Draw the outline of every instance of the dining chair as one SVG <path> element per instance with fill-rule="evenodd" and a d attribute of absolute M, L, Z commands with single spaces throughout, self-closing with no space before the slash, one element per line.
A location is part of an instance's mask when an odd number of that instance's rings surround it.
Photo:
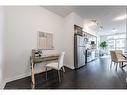
<path fill-rule="evenodd" d="M 115 52 L 116 51 L 110 51 L 111 59 L 110 69 L 112 66 L 113 62 L 117 64 L 117 58 Z"/>
<path fill-rule="evenodd" d="M 112 66 L 112 62 L 116 63 L 116 70 L 117 72 L 118 63 L 120 67 L 121 64 L 122 65 L 121 68 L 123 67 L 123 63 L 126 62 L 127 62 L 127 61 L 123 55 L 122 51 L 120 50 L 116 50 L 114 51 L 110 51 L 111 57 L 111 62 L 110 69 Z"/>
<path fill-rule="evenodd" d="M 59 81 L 61 81 L 60 75 L 60 71 L 62 68 L 63 72 L 65 72 L 64 65 L 64 58 L 65 52 L 62 52 L 59 57 L 58 60 L 59 61 L 54 62 L 56 61 L 52 62 L 51 62 L 46 65 L 45 64 L 46 70 L 46 81 L 47 79 L 47 68 L 49 68 L 57 70 L 58 72 Z"/>
<path fill-rule="evenodd" d="M 118 61 L 118 63 L 122 63 L 118 65 L 121 65 L 121 69 L 122 68 L 125 66 L 127 66 L 122 64 L 127 62 L 127 60 L 122 51 L 123 50 L 117 50 L 115 51 Z"/>

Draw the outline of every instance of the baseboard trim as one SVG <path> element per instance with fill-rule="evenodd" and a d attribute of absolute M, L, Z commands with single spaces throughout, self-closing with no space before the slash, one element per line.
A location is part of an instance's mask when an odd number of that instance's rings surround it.
<path fill-rule="evenodd" d="M 6 84 L 6 83 L 20 79 L 31 76 L 31 72 L 23 74 L 21 74 L 21 75 L 9 78 L 6 79 L 5 86 Z M 39 71 L 34 74 L 37 74 L 42 73 L 42 71 Z M 50 70 L 49 68 L 48 72 Z M 44 70 L 43 72 L 45 72 Z"/>
<path fill-rule="evenodd" d="M 71 66 L 67 64 L 65 64 L 63 65 L 71 69 L 74 69 L 74 66 Z"/>
<path fill-rule="evenodd" d="M 27 74 L 21 74 L 21 75 L 9 78 L 6 79 L 6 83 L 17 80 L 23 78 L 30 76 L 30 73 L 25 73 Z"/>
<path fill-rule="evenodd" d="M 3 88 L 5 87 L 6 83 L 20 79 L 31 76 L 31 72 L 23 74 L 21 74 L 21 75 L 9 78 L 6 79 L 3 83 L 4 84 L 1 84 L 0 88 L 4 89 Z M 74 69 L 74 67 L 66 64 L 63 66 L 65 66 L 71 69 Z M 36 72 L 36 74 L 41 73 L 42 73 L 42 71 L 39 71 L 40 72 Z M 43 71 L 43 73 L 44 72 L 46 71 Z M 50 69 L 49 70 L 50 72 Z"/>

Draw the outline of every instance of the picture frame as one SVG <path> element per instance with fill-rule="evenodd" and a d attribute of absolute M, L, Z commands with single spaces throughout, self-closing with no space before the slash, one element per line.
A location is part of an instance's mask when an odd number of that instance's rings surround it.
<path fill-rule="evenodd" d="M 38 31 L 37 36 L 37 48 L 41 50 L 53 50 L 54 49 L 53 42 L 53 33 L 49 33 L 40 31 Z"/>

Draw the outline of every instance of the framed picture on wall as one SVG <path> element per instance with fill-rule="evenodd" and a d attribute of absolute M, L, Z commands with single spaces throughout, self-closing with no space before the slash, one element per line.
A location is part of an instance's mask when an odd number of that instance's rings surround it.
<path fill-rule="evenodd" d="M 51 33 L 44 32 L 38 31 L 38 44 L 37 45 L 38 49 L 49 50 L 54 49 L 53 44 L 53 34 Z"/>

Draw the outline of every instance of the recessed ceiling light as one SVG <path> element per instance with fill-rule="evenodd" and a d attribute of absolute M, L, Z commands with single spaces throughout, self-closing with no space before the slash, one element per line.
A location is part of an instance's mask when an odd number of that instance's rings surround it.
<path fill-rule="evenodd" d="M 116 21 L 123 20 L 127 18 L 127 17 L 126 13 L 125 15 L 124 15 L 119 16 L 113 19 Z"/>

